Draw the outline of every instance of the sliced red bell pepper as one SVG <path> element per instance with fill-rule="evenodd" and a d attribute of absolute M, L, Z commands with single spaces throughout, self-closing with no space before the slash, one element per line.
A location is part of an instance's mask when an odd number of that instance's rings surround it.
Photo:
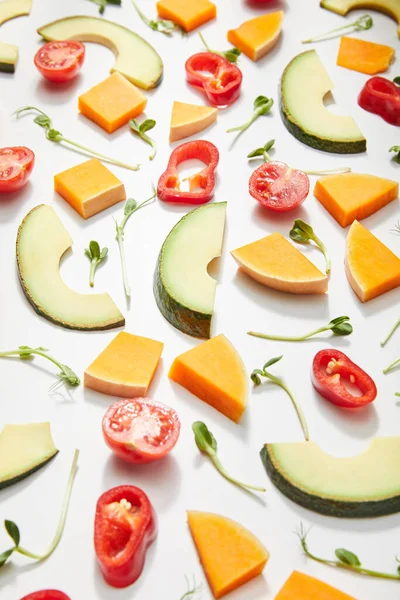
<path fill-rule="evenodd" d="M 50 589 L 48 590 L 43 590 L 32 593 L 25 596 L 20 600 L 70 600 L 69 596 L 68 596 L 62 592 L 57 590 Z"/>
<path fill-rule="evenodd" d="M 154 540 L 156 536 L 156 517 L 149 499 L 141 489 L 128 485 L 113 488 L 104 493 L 97 502 L 95 519 L 94 542 L 96 555 L 102 571 L 103 576 L 107 583 L 114 587 L 120 588 L 128 586 L 137 580 L 143 569 L 147 548 Z"/>
<path fill-rule="evenodd" d="M 373 402 L 377 395 L 377 388 L 372 378 L 341 351 L 333 349 L 326 349 L 318 352 L 314 358 L 312 368 L 312 382 L 316 390 L 325 398 L 332 403 L 338 406 L 348 408 L 357 408 Z M 361 395 L 358 396 L 351 394 L 343 382 L 343 378 L 360 389 Z"/>
<path fill-rule="evenodd" d="M 209 52 L 201 52 L 190 57 L 185 63 L 186 77 L 189 83 L 203 90 L 212 104 L 216 106 L 227 106 L 233 103 L 239 97 L 242 80 L 242 74 L 239 68 L 220 55 Z"/>
<path fill-rule="evenodd" d="M 194 204 L 196 205 L 203 204 L 211 200 L 214 194 L 215 182 L 215 172 L 219 159 L 219 153 L 217 148 L 210 142 L 202 140 L 195 140 L 183 144 L 177 147 L 172 151 L 167 168 L 158 181 L 157 191 L 157 195 L 159 199 L 165 202 Z M 185 161 L 192 159 L 198 159 L 207 165 L 204 169 L 188 178 L 189 184 L 189 191 L 180 191 L 180 182 L 177 170 L 178 165 Z M 202 189 L 199 191 L 194 191 L 198 188 Z"/>
<path fill-rule="evenodd" d="M 396 84 L 389 80 L 379 76 L 368 79 L 358 98 L 358 104 L 364 109 L 368 111 L 379 115 L 390 124 L 400 126 L 400 89 Z"/>

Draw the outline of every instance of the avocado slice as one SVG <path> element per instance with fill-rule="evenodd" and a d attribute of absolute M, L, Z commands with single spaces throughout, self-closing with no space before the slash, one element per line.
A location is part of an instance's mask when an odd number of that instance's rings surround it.
<path fill-rule="evenodd" d="M 368 449 L 361 454 L 346 458 L 335 457 L 326 453 L 314 442 L 280 443 L 265 444 L 261 451 L 261 457 L 270 479 L 280 491 L 294 502 L 315 512 L 336 517 L 357 518 L 381 516 L 400 512 L 400 436 L 373 438 Z"/>
<path fill-rule="evenodd" d="M 282 119 L 287 129 L 300 141 L 312 147 L 323 151 L 344 154 L 366 152 L 366 140 L 352 117 L 338 115 L 328 110 L 324 104 L 324 96 L 333 89 L 333 84 L 316 51 L 310 50 L 297 55 L 287 66 L 282 76 L 280 90 L 280 104 Z"/>
<path fill-rule="evenodd" d="M 52 207 L 45 205 L 39 205 L 29 212 L 21 224 L 18 231 L 16 248 L 17 262 L 21 284 L 28 299 L 39 314 L 59 325 L 70 329 L 85 330 L 100 330 L 112 328 L 124 325 L 125 321 L 123 316 L 108 294 L 81 294 L 74 291 L 63 282 L 59 270 L 59 265 L 61 257 L 72 244 L 72 240 Z"/>
<path fill-rule="evenodd" d="M 225 223 L 226 202 L 203 205 L 186 214 L 174 227 L 166 238 L 159 255 L 154 277 L 154 294 L 158 307 L 165 318 L 178 329 L 194 337 L 209 338 L 216 290 L 216 282 L 206 271 L 211 260 L 221 255 Z"/>
<path fill-rule="evenodd" d="M 150 44 L 134 32 L 121 25 L 101 18 L 85 16 L 71 16 L 47 24 L 38 29 L 38 33 L 47 41 L 52 41 L 72 39 L 83 42 L 95 42 L 106 46 L 112 50 L 116 56 L 116 62 L 110 73 L 118 71 L 130 81 L 139 87 L 145 89 L 155 88 L 160 82 L 163 72 L 163 64 L 161 58 Z"/>
<path fill-rule="evenodd" d="M 321 0 L 320 6 L 343 16 L 352 10 L 362 8 L 373 10 L 384 13 L 396 20 L 398 24 L 398 35 L 400 38 L 400 4 L 399 0 Z"/>
<path fill-rule="evenodd" d="M 29 15 L 32 4 L 32 0 L 5 0 L 0 3 L 0 26 L 7 21 L 20 16 Z M 18 58 L 18 46 L 11 44 L 0 42 L 0 72 L 14 73 Z"/>
<path fill-rule="evenodd" d="M 49 422 L 42 423 L 20 424 L 5 425 L 0 434 L 0 489 L 7 487 L 23 479 L 39 469 L 55 457 L 58 452 L 54 444 L 51 434 Z"/>

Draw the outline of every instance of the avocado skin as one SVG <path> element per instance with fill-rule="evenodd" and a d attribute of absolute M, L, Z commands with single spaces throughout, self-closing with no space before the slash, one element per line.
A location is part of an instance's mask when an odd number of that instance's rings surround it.
<path fill-rule="evenodd" d="M 370 518 L 394 514 L 400 512 L 400 496 L 392 497 L 382 500 L 348 501 L 331 498 L 322 497 L 305 492 L 296 486 L 278 470 L 273 460 L 269 451 L 269 444 L 265 444 L 260 451 L 260 456 L 268 475 L 272 482 L 284 495 L 297 504 L 315 512 L 328 516 L 346 518 Z"/>
<path fill-rule="evenodd" d="M 59 451 L 58 450 L 51 456 L 31 469 L 23 473 L 5 480 L 0 480 L 0 490 L 19 482 L 40 469 L 51 461 L 55 458 Z"/>
<path fill-rule="evenodd" d="M 14 73 L 15 71 L 15 64 L 13 63 L 6 62 L 2 62 L 0 58 L 0 72 L 9 73 Z"/>

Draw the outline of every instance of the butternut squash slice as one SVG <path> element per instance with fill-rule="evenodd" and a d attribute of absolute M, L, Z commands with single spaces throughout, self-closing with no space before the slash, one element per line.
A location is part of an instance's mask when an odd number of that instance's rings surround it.
<path fill-rule="evenodd" d="M 354 597 L 350 596 L 315 578 L 297 571 L 294 571 L 290 576 L 274 600 L 356 600 Z"/>
<path fill-rule="evenodd" d="M 218 109 L 211 107 L 191 104 L 174 101 L 171 117 L 170 132 L 169 142 L 172 142 L 194 135 L 204 130 L 217 120 Z"/>
<path fill-rule="evenodd" d="M 269 553 L 257 538 L 243 526 L 228 518 L 212 513 L 193 511 L 188 511 L 188 524 L 203 568 L 214 597 L 219 598 L 234 590 L 261 574 L 269 558 Z"/>
<path fill-rule="evenodd" d="M 376 212 L 398 197 L 399 187 L 397 182 L 367 174 L 345 173 L 346 174 L 332 175 L 323 177 L 317 181 L 314 190 L 314 195 L 324 207 L 336 220 L 343 228 L 352 224 L 354 220 L 361 220 Z"/>
<path fill-rule="evenodd" d="M 345 267 L 348 280 L 353 290 L 362 302 L 368 301 L 399 286 L 400 286 L 400 259 L 386 246 L 358 221 L 354 221 L 349 230 L 346 243 Z"/>
<path fill-rule="evenodd" d="M 354 38 L 343 36 L 341 39 L 339 51 L 337 59 L 337 65 L 352 70 L 371 75 L 384 72 L 388 69 L 395 56 L 395 50 L 388 46 L 374 43 Z"/>
<path fill-rule="evenodd" d="M 177 24 L 187 32 L 194 30 L 203 24 L 216 17 L 216 6 L 208 0 L 161 0 L 156 4 L 158 15 L 161 19 L 166 19 L 171 20 Z"/>
<path fill-rule="evenodd" d="M 283 11 L 277 11 L 271 13 L 265 14 L 246 21 L 236 29 L 229 30 L 227 35 L 228 41 L 238 48 L 252 60 L 256 62 L 269 52 L 275 46 L 279 39 L 281 32 L 281 27 L 284 15 Z"/>

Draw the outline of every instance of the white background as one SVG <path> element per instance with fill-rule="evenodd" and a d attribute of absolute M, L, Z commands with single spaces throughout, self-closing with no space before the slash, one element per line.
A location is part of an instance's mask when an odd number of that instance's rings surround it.
<path fill-rule="evenodd" d="M 147 162 L 149 148 L 125 127 L 110 136 L 77 113 L 77 96 L 106 77 L 114 60 L 110 50 L 90 43 L 81 75 L 67 85 L 49 85 L 37 73 L 32 60 L 41 42 L 35 28 L 57 18 L 77 14 L 97 15 L 97 7 L 84 0 L 35 1 L 31 15 L 8 23 L 1 28 L 1 40 L 20 44 L 20 58 L 15 75 L 1 74 L 1 145 L 27 145 L 35 151 L 37 162 L 29 185 L 15 197 L 0 199 L 1 236 L 0 335 L 2 350 L 23 344 L 44 346 L 80 374 L 117 333 L 66 331 L 38 316 L 23 295 L 17 276 L 14 245 L 18 226 L 28 211 L 42 202 L 53 206 L 75 242 L 62 263 L 63 278 L 74 290 L 88 292 L 89 262 L 83 252 L 91 238 L 110 248 L 108 262 L 97 271 L 95 292 L 108 290 L 126 317 L 126 331 L 159 339 L 165 343 L 163 358 L 150 390 L 151 397 L 174 407 L 180 415 L 183 433 L 169 458 L 149 466 L 133 467 L 114 458 L 102 440 L 101 418 L 113 399 L 83 388 L 49 397 L 48 389 L 55 379 L 53 367 L 37 357 L 31 364 L 8 360 L 0 361 L 0 423 L 50 420 L 59 455 L 47 467 L 20 483 L 0 492 L 0 519 L 14 519 L 21 528 L 23 546 L 35 552 L 44 551 L 54 534 L 74 448 L 81 450 L 66 529 L 60 547 L 43 565 L 17 556 L 0 571 L 0 600 L 17 600 L 27 593 L 52 586 L 66 592 L 72 600 L 179 599 L 185 590 L 184 574 L 206 582 L 186 524 L 186 509 L 212 511 L 234 518 L 256 534 L 272 554 L 263 575 L 230 595 L 231 600 L 272 600 L 294 568 L 316 576 L 360 600 L 399 599 L 400 585 L 341 572 L 306 559 L 293 532 L 300 522 L 314 527 L 308 542 L 316 554 L 332 558 L 335 547 L 346 547 L 359 555 L 366 567 L 396 572 L 395 553 L 400 554 L 400 515 L 364 520 L 341 520 L 317 515 L 292 503 L 272 486 L 257 455 L 264 442 L 302 440 L 301 430 L 289 400 L 280 389 L 266 385 L 249 395 L 248 407 L 240 425 L 236 425 L 168 379 L 167 372 L 175 356 L 199 343 L 175 329 L 160 315 L 151 290 L 156 257 L 166 235 L 188 208 L 158 203 L 134 215 L 127 226 L 126 247 L 133 295 L 129 311 L 124 296 L 113 219 L 122 217 L 122 204 L 85 221 L 53 190 L 53 175 L 85 160 L 82 156 L 46 140 L 30 115 L 16 121 L 11 112 L 30 103 L 48 112 L 63 134 L 107 154 L 144 165 L 138 173 L 110 167 L 125 184 L 129 196 L 146 199 L 166 164 L 172 148 L 167 141 L 173 100 L 202 103 L 205 99 L 184 81 L 184 60 L 203 48 L 196 32 L 182 39 L 179 34 L 170 39 L 145 27 L 127 0 L 122 8 L 107 6 L 105 17 L 132 28 L 153 44 L 164 60 L 165 76 L 159 88 L 150 92 L 146 116 L 158 120 L 153 134 L 160 148 L 154 163 Z M 321 153 L 301 144 L 285 130 L 278 112 L 277 92 L 280 75 L 290 59 L 304 49 L 299 40 L 345 23 L 341 17 L 319 8 L 316 0 L 286 3 L 282 39 L 274 50 L 256 65 L 244 56 L 239 59 L 244 78 L 242 96 L 231 108 L 220 112 L 218 122 L 201 136 L 217 144 L 221 155 L 215 201 L 228 201 L 226 235 L 219 269 L 213 333 L 225 333 L 241 354 L 249 373 L 274 355 L 285 354 L 273 372 L 284 377 L 304 408 L 312 438 L 325 450 L 341 457 L 364 451 L 375 435 L 399 435 L 399 409 L 393 392 L 400 391 L 398 371 L 383 377 L 382 368 L 399 356 L 399 332 L 383 351 L 378 344 L 399 315 L 400 290 L 393 291 L 362 306 L 347 283 L 343 266 L 346 234 L 311 195 L 298 211 L 281 216 L 261 210 L 247 193 L 248 179 L 255 165 L 248 165 L 245 154 L 275 137 L 277 159 L 305 169 L 351 166 L 353 170 L 398 179 L 400 168 L 389 158 L 388 147 L 400 141 L 399 130 L 359 108 L 356 100 L 367 76 L 335 66 L 339 39 L 319 44 L 317 49 L 336 86 L 334 95 L 342 113 L 353 115 L 369 142 L 367 155 L 343 156 Z M 100 493 L 119 484 L 133 484 L 145 489 L 159 517 L 159 537 L 148 553 L 144 572 L 135 585 L 120 591 L 105 585 L 95 561 L 92 538 L 95 505 Z M 238 272 L 229 251 L 278 230 L 286 236 L 296 216 L 310 222 L 331 251 L 333 263 L 328 295 L 316 297 L 290 296 L 265 288 Z M 309 374 L 315 352 L 331 345 L 345 352 L 375 379 L 380 393 L 372 406 L 353 412 L 337 409 L 314 392 Z M 236 477 L 268 488 L 264 496 L 254 497 L 225 482 L 195 447 L 190 425 L 195 419 L 205 420 L 219 442 L 221 460 Z M 352 337 L 332 340 L 317 338 L 300 345 L 269 342 L 248 337 L 246 331 L 255 329 L 285 334 L 302 334 L 342 314 L 350 314 L 355 330 Z M 201 29 L 212 48 L 227 48 L 226 31 L 263 10 L 249 7 L 243 0 L 218 1 L 218 18 Z M 400 253 L 400 238 L 389 232 L 400 215 L 398 200 L 363 222 L 394 251 Z M 263 117 L 234 144 L 225 130 L 248 119 L 255 96 L 262 94 L 273 97 L 276 103 L 269 117 Z M 374 12 L 374 29 L 354 35 L 399 48 L 395 22 Z M 317 249 L 302 249 L 322 270 L 325 262 Z M 150 15 L 155 15 L 155 3 L 142 0 L 139 5 Z M 8 535 L 0 529 L 0 551 L 10 546 Z M 395 63 L 386 76 L 400 75 Z M 202 599 L 212 598 L 204 582 Z M 353 12 L 348 19 L 353 20 L 363 12 Z"/>

